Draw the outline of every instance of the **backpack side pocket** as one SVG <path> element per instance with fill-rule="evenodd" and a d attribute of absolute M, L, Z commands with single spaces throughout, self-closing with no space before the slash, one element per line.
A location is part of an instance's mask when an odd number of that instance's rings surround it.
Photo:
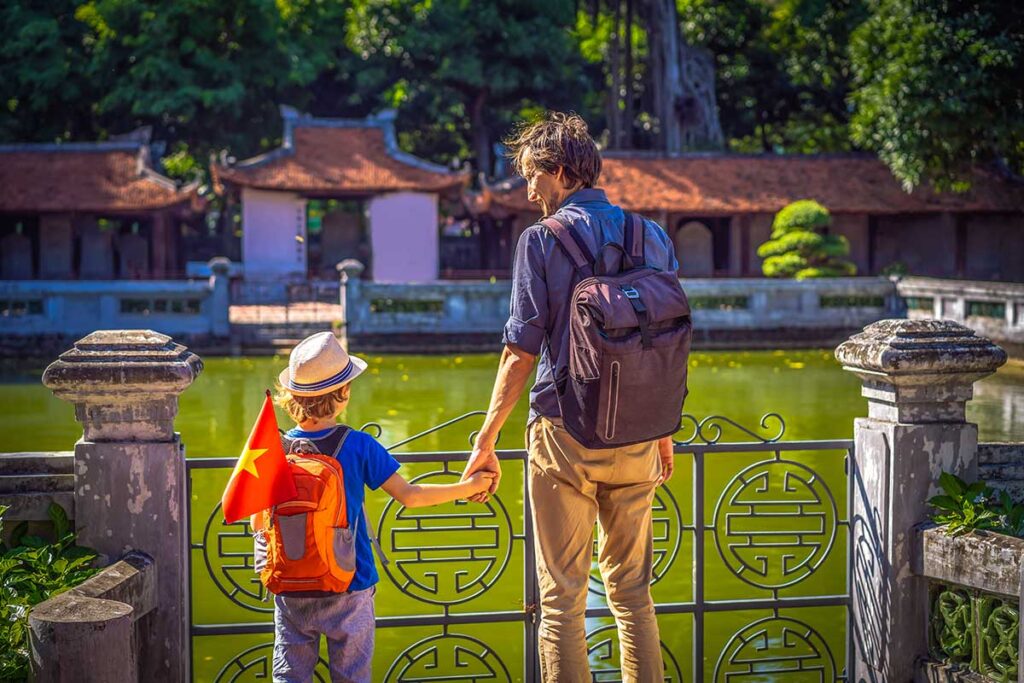
<path fill-rule="evenodd" d="M 354 572 L 356 568 L 356 532 L 354 528 L 348 528 L 334 527 L 333 546 L 334 559 L 339 568 L 346 572 Z"/>
<path fill-rule="evenodd" d="M 253 568 L 255 573 L 260 573 L 267 567 L 268 547 L 265 531 L 261 529 L 255 532 L 253 536 L 254 544 L 254 566 Z"/>

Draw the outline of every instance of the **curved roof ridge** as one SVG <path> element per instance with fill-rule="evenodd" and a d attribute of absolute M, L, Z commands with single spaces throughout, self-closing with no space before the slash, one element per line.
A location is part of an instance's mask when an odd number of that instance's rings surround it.
<path fill-rule="evenodd" d="M 454 171 L 404 151 L 399 147 L 394 124 L 396 111 L 384 110 L 361 119 L 315 117 L 283 104 L 280 108 L 283 124 L 282 142 L 279 147 L 259 155 L 229 164 L 212 162 L 214 180 L 263 189 L 286 191 L 372 193 L 408 190 L 437 191 L 464 184 L 468 174 Z M 338 135 L 319 136 L 316 143 L 311 142 L 309 134 L 318 131 L 339 131 Z"/>

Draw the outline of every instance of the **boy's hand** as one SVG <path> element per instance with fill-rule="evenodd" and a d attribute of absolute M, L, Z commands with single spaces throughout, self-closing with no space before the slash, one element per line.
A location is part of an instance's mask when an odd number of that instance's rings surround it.
<path fill-rule="evenodd" d="M 472 485 L 472 496 L 489 490 L 496 476 L 496 472 L 482 470 L 478 470 L 464 480 L 468 482 Z"/>
<path fill-rule="evenodd" d="M 486 445 L 479 440 L 470 457 L 461 479 L 466 480 L 474 473 L 481 470 L 486 470 L 494 473 L 488 489 L 476 493 L 468 498 L 473 502 L 484 503 L 488 500 L 489 496 L 497 490 L 501 477 L 501 470 L 500 463 L 493 444 Z"/>

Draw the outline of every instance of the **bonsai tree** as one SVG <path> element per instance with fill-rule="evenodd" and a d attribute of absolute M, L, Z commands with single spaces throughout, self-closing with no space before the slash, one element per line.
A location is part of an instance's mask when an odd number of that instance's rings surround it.
<path fill-rule="evenodd" d="M 844 236 L 827 234 L 827 229 L 831 222 L 830 214 L 824 206 L 812 200 L 799 200 L 788 205 L 778 212 L 773 221 L 771 239 L 759 246 L 757 254 L 764 259 L 762 269 L 766 277 L 790 277 L 800 280 L 811 278 L 848 276 L 856 274 L 856 266 L 845 258 L 849 253 L 849 242 Z"/>

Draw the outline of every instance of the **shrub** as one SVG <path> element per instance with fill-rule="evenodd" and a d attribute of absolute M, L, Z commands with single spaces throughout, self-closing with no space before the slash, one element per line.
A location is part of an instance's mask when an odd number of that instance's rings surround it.
<path fill-rule="evenodd" d="M 1005 491 L 997 493 L 983 482 L 968 484 L 953 474 L 945 472 L 940 476 L 939 483 L 945 494 L 932 497 L 927 503 L 939 511 L 931 517 L 934 522 L 945 525 L 950 535 L 958 535 L 977 530 L 987 530 L 1024 538 L 1024 505 L 1015 503 Z"/>
<path fill-rule="evenodd" d="M 30 607 L 79 584 L 99 571 L 91 565 L 97 556 L 93 550 L 76 545 L 66 512 L 58 504 L 51 504 L 48 512 L 54 528 L 54 543 L 37 536 L 26 535 L 27 524 L 23 522 L 12 529 L 10 548 L 0 541 L 0 680 L 27 680 L 29 671 L 28 632 L 28 613 Z M 3 530 L 3 517 L 10 506 L 0 506 L 0 535 Z"/>
<path fill-rule="evenodd" d="M 849 253 L 849 242 L 844 236 L 827 234 L 827 229 L 831 222 L 830 214 L 824 206 L 812 200 L 801 200 L 792 203 L 780 210 L 773 221 L 771 239 L 760 246 L 757 253 L 764 261 L 761 267 L 765 276 L 772 277 L 792 277 L 799 280 L 813 278 L 846 276 L 856 274 L 856 267 L 845 258 Z"/>

